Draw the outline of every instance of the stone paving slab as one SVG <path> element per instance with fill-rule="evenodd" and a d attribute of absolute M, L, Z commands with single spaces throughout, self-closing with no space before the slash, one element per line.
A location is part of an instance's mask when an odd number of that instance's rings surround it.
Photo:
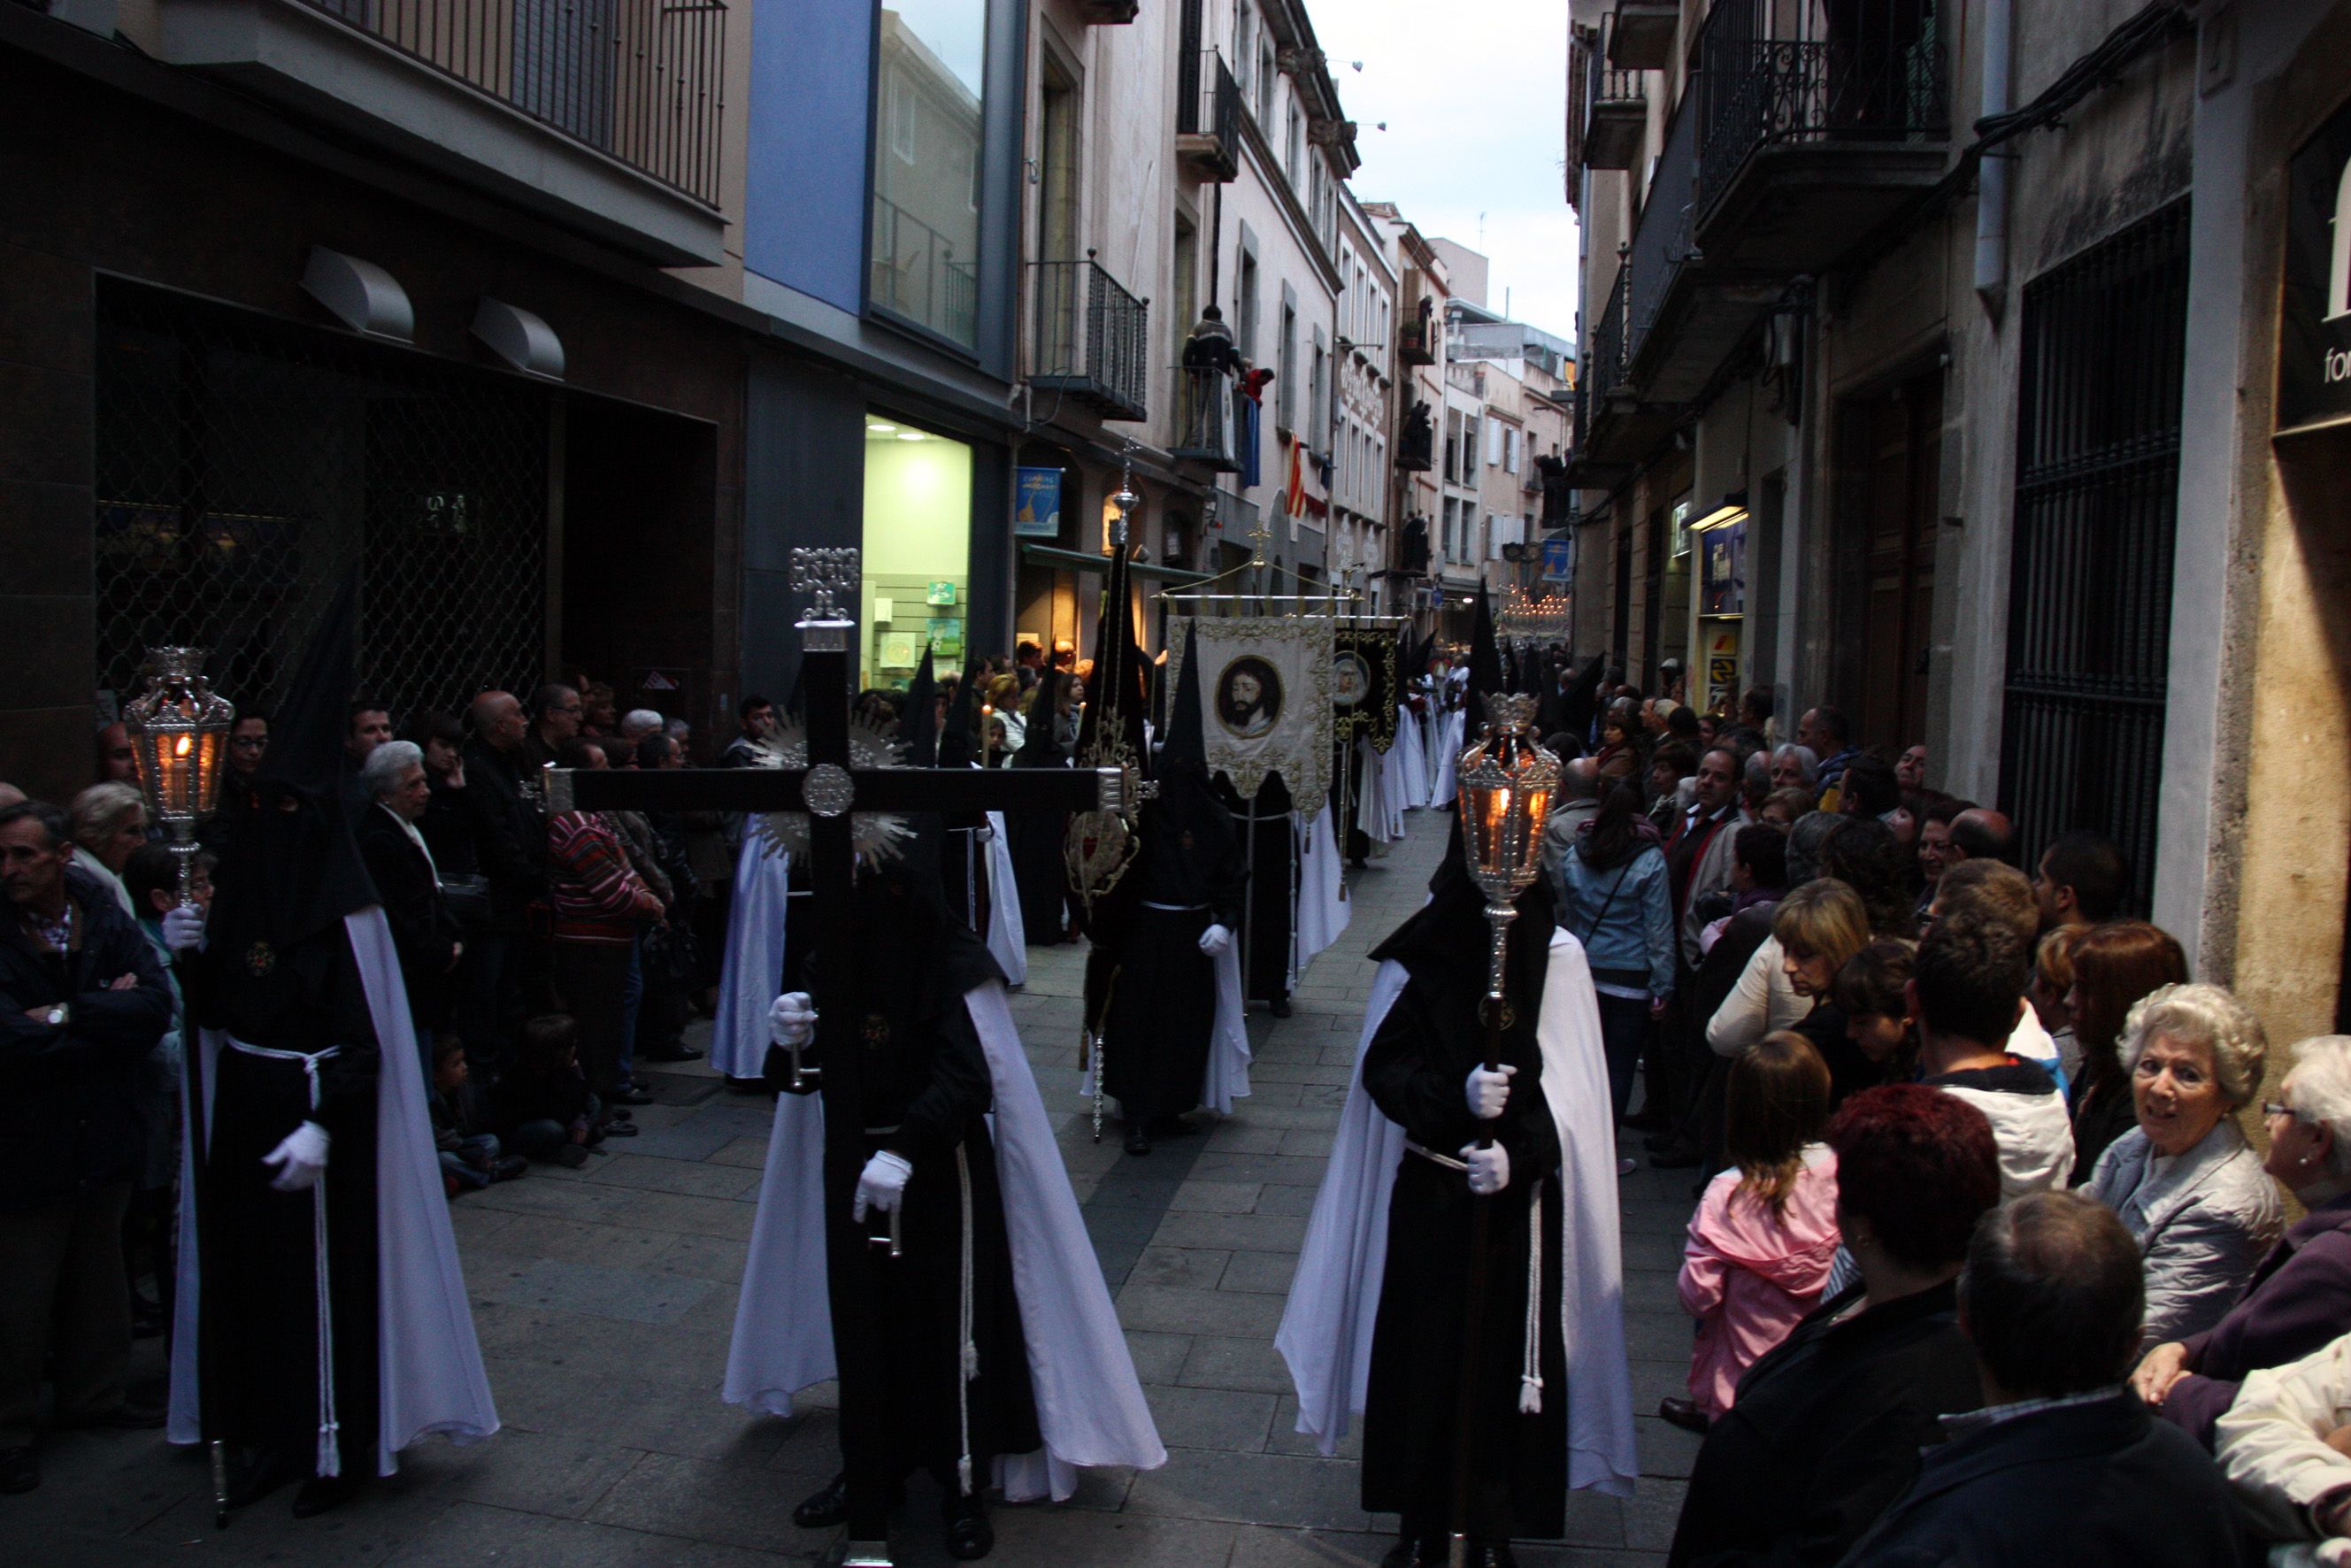
<path fill-rule="evenodd" d="M 789 1511 L 839 1463 L 831 1385 L 805 1391 L 789 1420 L 728 1407 L 718 1395 L 773 1109 L 766 1096 L 731 1094 L 704 1061 L 654 1068 L 657 1103 L 639 1109 L 640 1137 L 610 1142 L 578 1171 L 551 1167 L 456 1201 L 453 1214 L 482 1345 L 505 1427 L 494 1440 L 465 1449 L 430 1442 L 403 1457 L 402 1472 L 334 1516 L 297 1523 L 274 1499 L 214 1534 L 202 1464 L 151 1434 L 67 1434 L 49 1446 L 40 1490 L 0 1501 L 0 1549 L 13 1564 L 131 1568 L 192 1563 L 368 1568 L 454 1564 L 504 1568 L 736 1568 L 814 1562 L 828 1538 L 793 1527 Z M 1407 841 L 1351 878 L 1351 926 L 1310 970 L 1288 1020 L 1251 1011 L 1255 1093 L 1195 1136 L 1162 1141 L 1145 1160 L 1092 1138 L 1090 1110 L 1074 1093 L 1081 947 L 1031 948 L 1031 983 L 1011 1001 L 1170 1459 L 1157 1472 L 1090 1472 L 1068 1504 L 998 1509 L 996 1563 L 1187 1568 L 1356 1568 L 1379 1562 L 1395 1522 L 1359 1509 L 1360 1434 L 1349 1433 L 1328 1458 L 1301 1434 L 1287 1368 L 1271 1345 L 1355 1059 L 1374 945 L 1417 907 L 1445 834 L 1441 818 L 1416 811 Z M 1690 1332 L 1673 1294 L 1690 1197 L 1688 1173 L 1639 1170 L 1622 1183 L 1626 1304 L 1636 1412 L 1685 1387 Z M 1521 1546 L 1529 1568 L 1656 1568 L 1698 1440 L 1645 1414 L 1637 1420 L 1644 1480 L 1631 1501 L 1576 1495 L 1565 1542 Z M 928 1480 L 917 1477 L 896 1541 L 901 1563 L 945 1564 Z M 139 1372 L 161 1371 L 155 1342 L 141 1342 Z"/>

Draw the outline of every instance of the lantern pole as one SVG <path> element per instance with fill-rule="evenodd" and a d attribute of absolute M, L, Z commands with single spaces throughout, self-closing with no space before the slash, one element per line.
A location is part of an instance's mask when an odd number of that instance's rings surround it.
<path fill-rule="evenodd" d="M 1458 760 L 1458 803 L 1468 869 L 1485 896 L 1490 936 L 1488 983 L 1481 1007 L 1487 1071 L 1499 1071 L 1502 1034 L 1509 1021 L 1505 982 L 1509 940 L 1517 898 L 1540 874 L 1539 841 L 1560 775 L 1559 760 L 1531 738 L 1535 697 L 1497 694 L 1485 697 L 1484 731 Z M 1479 1391 L 1482 1386 L 1483 1321 L 1490 1291 L 1491 1196 L 1473 1194 L 1461 1374 L 1458 1380 L 1448 1568 L 1468 1568 Z M 1476 1145 L 1481 1149 L 1492 1146 L 1494 1120 L 1487 1120 Z"/>

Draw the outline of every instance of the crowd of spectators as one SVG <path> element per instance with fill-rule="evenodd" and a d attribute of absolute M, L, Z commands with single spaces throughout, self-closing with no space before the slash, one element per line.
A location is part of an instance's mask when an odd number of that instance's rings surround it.
<path fill-rule="evenodd" d="M 2178 939 L 2128 910 L 2133 879 L 2121 850 L 2096 833 L 2040 823 L 2029 840 L 2001 812 L 1929 788 L 1928 749 L 1863 750 L 1843 713 L 1815 706 L 1779 741 L 1767 692 L 1710 716 L 1604 677 L 1589 730 L 1548 737 L 1569 760 L 1544 844 L 1558 918 L 1591 952 L 1616 1112 L 1657 1166 L 1698 1171 L 1678 1291 L 1694 1326 L 1687 1393 L 1664 1399 L 1657 1414 L 1704 1437 L 1672 1552 L 1673 1563 L 2241 1562 L 2272 1544 L 2351 1537 L 2351 1037 L 2303 1040 L 2263 1116 L 2266 1152 L 2247 1135 L 2268 1052 L 2260 1021 L 2223 986 L 2197 982 Z"/>

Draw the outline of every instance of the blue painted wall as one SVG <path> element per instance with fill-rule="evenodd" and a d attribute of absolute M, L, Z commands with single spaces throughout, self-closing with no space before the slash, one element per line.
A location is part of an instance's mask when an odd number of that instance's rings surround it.
<path fill-rule="evenodd" d="M 874 9 L 873 0 L 791 0 L 755 6 L 745 237 L 747 269 L 852 313 L 861 311 Z"/>

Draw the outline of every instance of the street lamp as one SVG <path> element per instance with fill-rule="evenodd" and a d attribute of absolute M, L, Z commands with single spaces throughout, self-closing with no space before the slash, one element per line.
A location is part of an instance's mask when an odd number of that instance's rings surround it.
<path fill-rule="evenodd" d="M 192 903 L 195 824 L 214 809 L 226 738 L 235 718 L 234 706 L 211 690 L 202 670 L 207 651 L 191 647 L 159 647 L 149 650 L 149 687 L 123 709 L 123 722 L 134 746 L 140 779 L 151 812 L 170 832 L 169 849 L 178 861 L 180 902 Z"/>

